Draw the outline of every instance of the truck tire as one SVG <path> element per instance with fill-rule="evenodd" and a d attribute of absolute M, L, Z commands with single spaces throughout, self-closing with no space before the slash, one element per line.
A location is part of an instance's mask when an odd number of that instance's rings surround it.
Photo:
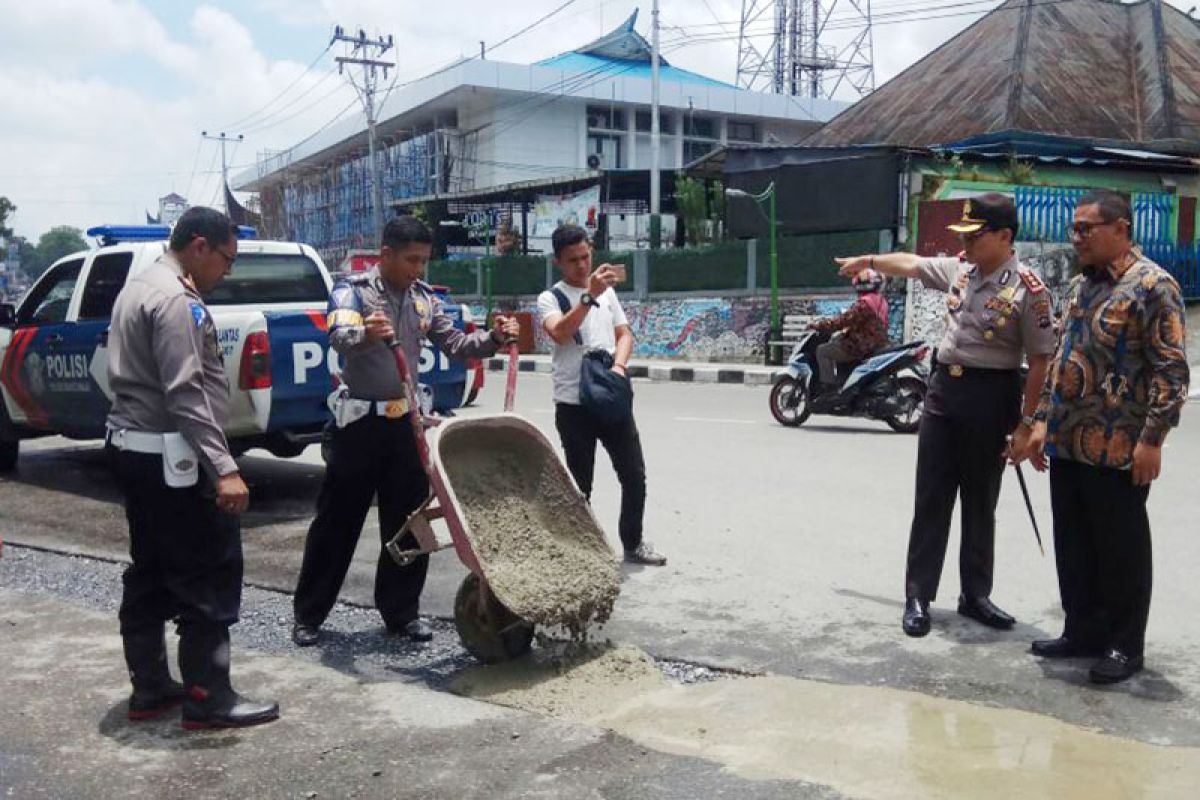
<path fill-rule="evenodd" d="M 14 470 L 17 464 L 19 449 L 19 441 L 15 440 L 0 440 L 0 472 L 9 472 Z"/>
<path fill-rule="evenodd" d="M 5 408 L 3 398 L 0 398 L 0 472 L 9 472 L 14 470 L 17 464 L 19 448 L 19 441 L 14 434 L 9 438 L 11 427 L 9 418 Z"/>

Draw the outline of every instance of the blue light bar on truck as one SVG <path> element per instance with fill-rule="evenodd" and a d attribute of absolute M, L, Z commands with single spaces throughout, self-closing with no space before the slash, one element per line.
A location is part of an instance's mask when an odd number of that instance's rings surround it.
<path fill-rule="evenodd" d="M 170 225 L 102 225 L 89 228 L 86 232 L 87 236 L 97 238 L 102 246 L 130 242 L 163 241 L 169 239 L 171 231 Z M 257 239 L 257 230 L 253 226 L 237 226 L 237 239 Z"/>

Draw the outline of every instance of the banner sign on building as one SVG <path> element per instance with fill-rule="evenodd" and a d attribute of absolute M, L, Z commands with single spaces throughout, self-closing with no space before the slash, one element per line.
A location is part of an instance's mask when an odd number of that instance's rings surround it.
<path fill-rule="evenodd" d="M 598 216 L 600 208 L 600 188 L 598 185 L 574 194 L 566 195 L 538 195 L 533 211 L 534 215 L 533 236 L 540 238 L 549 238 L 557 227 L 564 224 L 575 224 L 594 231 L 598 223 Z"/>

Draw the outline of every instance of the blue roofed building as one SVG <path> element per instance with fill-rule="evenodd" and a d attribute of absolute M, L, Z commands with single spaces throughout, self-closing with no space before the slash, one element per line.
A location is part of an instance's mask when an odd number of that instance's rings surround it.
<path fill-rule="evenodd" d="M 547 247 L 527 220 L 529 206 L 541 185 L 548 194 L 613 182 L 610 178 L 643 174 L 651 166 L 651 53 L 649 44 L 636 30 L 636 11 L 620 27 L 584 46 L 531 65 L 471 58 L 397 89 L 383 99 L 377 122 L 385 204 L 394 208 L 422 202 L 491 204 L 513 224 L 522 246 L 533 251 Z M 284 151 L 264 155 L 255 166 L 233 179 L 233 189 L 258 192 L 266 235 L 307 242 L 335 264 L 348 249 L 371 245 L 371 192 L 365 119 L 358 114 Z M 660 58 L 661 168 L 669 174 L 725 145 L 787 145 L 799 142 L 849 105 L 843 102 L 756 92 L 680 68 Z M 627 182 L 619 204 L 603 196 L 600 208 L 611 247 L 631 247 L 644 243 L 648 221 L 645 192 Z M 669 237 L 674 221 L 664 218 L 664 232 Z M 526 187 L 518 196 L 505 187 Z M 669 207 L 669 183 L 663 197 Z"/>

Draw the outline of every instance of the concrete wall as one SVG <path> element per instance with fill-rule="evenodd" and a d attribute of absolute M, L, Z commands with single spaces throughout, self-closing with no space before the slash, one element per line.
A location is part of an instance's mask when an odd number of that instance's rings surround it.
<path fill-rule="evenodd" d="M 635 336 L 635 357 L 701 362 L 762 362 L 769 317 L 769 299 L 762 296 L 729 298 L 688 296 L 645 299 L 621 298 Z M 781 313 L 786 314 L 802 314 L 810 316 L 829 316 L 842 312 L 853 300 L 852 294 L 814 294 L 781 296 Z M 897 342 L 902 338 L 905 297 L 902 293 L 889 297 L 891 338 Z M 536 298 L 529 297 L 502 307 L 504 311 L 535 312 Z M 551 343 L 538 324 L 535 330 L 537 353 L 550 353 Z M 484 308 L 472 303 L 472 311 L 481 319 Z"/>

